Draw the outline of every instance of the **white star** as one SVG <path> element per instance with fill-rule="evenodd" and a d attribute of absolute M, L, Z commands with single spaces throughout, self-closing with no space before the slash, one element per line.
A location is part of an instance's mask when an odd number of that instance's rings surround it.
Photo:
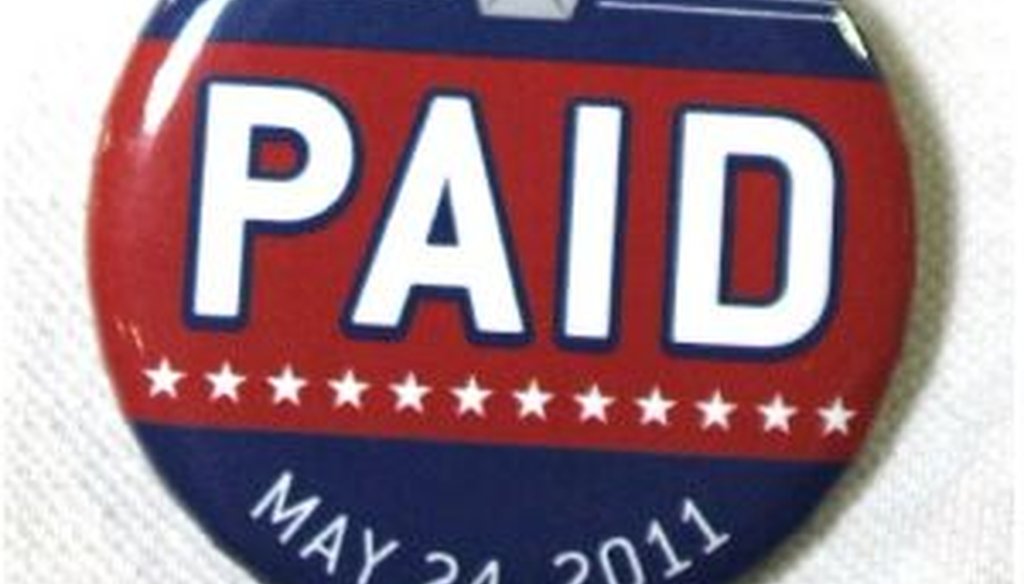
<path fill-rule="evenodd" d="M 758 407 L 764 418 L 764 432 L 769 433 L 776 430 L 786 434 L 790 434 L 790 425 L 791 419 L 799 410 L 795 407 L 791 406 L 786 403 L 780 394 L 776 394 L 772 402 Z"/>
<path fill-rule="evenodd" d="M 268 383 L 274 388 L 273 404 L 276 406 L 288 402 L 297 406 L 301 405 L 300 394 L 301 389 L 307 385 L 307 381 L 296 375 L 291 365 L 288 363 L 278 376 L 267 378 Z"/>
<path fill-rule="evenodd" d="M 478 415 L 480 417 L 485 417 L 486 413 L 485 408 L 485 402 L 493 392 L 490 390 L 481 388 L 478 384 L 477 380 L 474 376 L 469 378 L 465 386 L 453 389 L 451 393 L 459 399 L 458 410 L 458 415 L 461 417 L 471 413 Z"/>
<path fill-rule="evenodd" d="M 642 413 L 641 425 L 658 424 L 664 426 L 668 426 L 668 415 L 670 410 L 675 407 L 677 401 L 665 399 L 659 387 L 655 387 L 648 397 L 636 399 L 635 401 L 640 408 Z"/>
<path fill-rule="evenodd" d="M 396 383 L 391 385 L 391 389 L 396 397 L 395 411 L 400 412 L 404 410 L 410 409 L 420 413 L 424 412 L 423 398 L 432 390 L 430 388 L 419 384 L 414 373 L 409 373 L 402 383 Z"/>
<path fill-rule="evenodd" d="M 168 359 L 164 357 L 156 368 L 144 370 L 144 374 L 150 381 L 150 397 L 156 397 L 164 393 L 173 399 L 178 398 L 177 387 L 177 383 L 186 376 L 184 373 L 174 370 Z"/>
<path fill-rule="evenodd" d="M 607 410 L 616 399 L 602 394 L 599 387 L 596 384 L 591 386 L 588 393 L 584 394 L 577 394 L 574 398 L 580 405 L 581 409 L 580 416 L 580 421 L 585 422 L 592 419 L 603 423 L 607 423 Z"/>
<path fill-rule="evenodd" d="M 546 408 L 548 403 L 554 398 L 553 394 L 546 392 L 541 389 L 537 380 L 532 380 L 526 390 L 518 391 L 513 394 L 515 398 L 519 403 L 520 407 L 519 415 L 520 419 L 524 419 L 534 416 L 542 420 L 547 420 Z"/>
<path fill-rule="evenodd" d="M 210 401 L 216 402 L 221 399 L 227 399 L 235 403 L 239 402 L 238 388 L 246 379 L 246 377 L 238 375 L 232 369 L 230 363 L 225 362 L 222 366 L 219 372 L 206 374 L 206 378 L 212 385 L 212 390 L 210 394 Z"/>
<path fill-rule="evenodd" d="M 838 398 L 827 408 L 819 408 L 818 412 L 823 421 L 823 435 L 828 436 L 834 433 L 838 433 L 844 435 L 848 435 L 850 431 L 850 422 L 857 416 L 857 412 L 847 408 L 842 398 Z"/>
<path fill-rule="evenodd" d="M 716 391 L 708 400 L 696 402 L 696 408 L 702 412 L 703 416 L 701 426 L 703 431 L 707 431 L 716 426 L 727 431 L 731 429 L 730 418 L 738 406 L 725 400 L 720 389 Z"/>
<path fill-rule="evenodd" d="M 363 394 L 371 385 L 362 381 L 355 374 L 351 369 L 346 372 L 342 378 L 329 380 L 328 384 L 335 391 L 335 402 L 334 406 L 337 410 L 347 405 L 351 406 L 357 410 L 362 409 L 362 398 Z"/>

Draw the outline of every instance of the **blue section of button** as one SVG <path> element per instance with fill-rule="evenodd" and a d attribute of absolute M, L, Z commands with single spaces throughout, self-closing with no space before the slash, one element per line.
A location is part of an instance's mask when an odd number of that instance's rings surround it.
<path fill-rule="evenodd" d="M 145 31 L 149 38 L 172 39 L 193 32 L 214 41 L 397 50 L 464 55 L 635 64 L 664 67 L 840 77 L 875 78 L 875 66 L 858 56 L 846 42 L 833 18 L 837 6 L 828 0 L 582 0 L 572 22 L 530 21 L 480 17 L 473 0 L 222 0 L 164 0 Z"/>
<path fill-rule="evenodd" d="M 370 583 L 428 582 L 444 573 L 447 564 L 431 553 L 443 552 L 459 559 L 462 575 L 457 581 L 470 583 L 489 558 L 501 561 L 501 583 L 556 584 L 571 581 L 579 561 L 566 560 L 556 569 L 552 559 L 576 549 L 591 559 L 591 576 L 585 582 L 605 582 L 600 550 L 601 542 L 618 541 L 609 548 L 610 567 L 626 583 L 631 567 L 621 548 L 626 540 L 635 548 L 646 582 L 722 583 L 744 571 L 805 518 L 841 472 L 842 465 L 499 447 L 472 446 L 284 434 L 184 429 L 140 424 L 136 429 L 168 484 L 228 553 L 242 559 L 267 581 L 282 584 L 355 583 L 364 567 L 365 530 L 372 529 L 378 550 L 393 538 L 401 547 L 379 565 Z M 280 542 L 288 521 L 273 525 L 268 509 L 254 521 L 252 511 L 284 472 L 293 478 L 286 503 L 293 506 L 312 496 L 321 502 L 284 545 Z M 329 576 L 325 557 L 314 552 L 302 557 L 321 531 L 341 514 L 348 518 L 336 572 Z M 664 579 L 668 564 L 664 551 L 650 540 L 651 520 L 660 520 L 681 559 L 693 561 L 684 578 Z M 682 521 L 684 500 L 693 500 L 716 533 L 728 533 L 732 538 L 709 556 L 702 552 L 709 542 L 693 521 Z"/>

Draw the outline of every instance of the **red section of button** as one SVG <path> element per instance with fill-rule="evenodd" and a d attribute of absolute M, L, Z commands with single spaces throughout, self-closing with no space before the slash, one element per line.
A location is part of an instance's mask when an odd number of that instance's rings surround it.
<path fill-rule="evenodd" d="M 524 445 L 811 460 L 846 460 L 860 444 L 898 354 L 912 281 L 913 241 L 909 180 L 898 129 L 883 88 L 874 82 L 400 54 L 396 53 L 222 45 L 206 48 L 181 83 L 153 83 L 167 57 L 167 45 L 149 40 L 134 57 L 113 107 L 96 177 L 90 229 L 93 283 L 107 359 L 127 412 L 133 419 L 183 425 Z M 795 113 L 816 123 L 834 144 L 844 175 L 842 268 L 835 314 L 819 343 L 793 355 L 771 361 L 710 359 L 669 355 L 662 345 L 666 245 L 674 117 L 687 104 L 764 108 Z M 254 248 L 252 301 L 248 325 L 237 333 L 190 330 L 183 321 L 182 306 L 198 83 L 211 76 L 279 78 L 284 70 L 291 80 L 325 89 L 345 103 L 358 127 L 364 153 L 359 184 L 345 210 L 324 226 L 303 235 L 257 237 Z M 399 344 L 348 339 L 337 324 L 348 299 L 425 95 L 440 87 L 475 94 L 485 122 L 533 326 L 534 340 L 516 348 L 469 344 L 456 304 L 430 300 L 420 304 L 410 334 Z M 566 351 L 555 343 L 552 329 L 562 191 L 565 117 L 569 102 L 580 97 L 613 99 L 630 108 L 630 151 L 620 340 L 612 350 L 596 353 Z M 744 202 L 737 216 L 735 289 L 760 293 L 774 276 L 772 251 L 763 248 L 779 230 L 775 210 L 774 179 L 757 174 L 740 181 Z M 330 382 L 350 369 L 370 385 L 363 408 L 338 407 Z M 460 415 L 455 394 L 473 376 L 490 391 L 486 417 Z M 412 373 L 430 389 L 421 411 L 397 411 L 395 388 Z M 518 394 L 533 380 L 553 396 L 544 420 L 523 417 Z M 211 400 L 212 379 L 227 361 L 245 379 L 235 400 Z M 652 397 L 655 386 L 673 403 L 668 424 L 644 422 L 638 400 Z M 594 384 L 615 401 L 607 409 L 607 422 L 581 419 L 581 401 Z M 275 401 L 275 385 L 286 365 L 306 381 L 299 403 Z M 727 428 L 707 424 L 703 409 L 717 393 L 734 408 Z M 153 391 L 152 376 L 166 357 L 168 367 L 181 373 L 173 395 Z M 855 413 L 847 433 L 828 431 L 826 410 L 839 404 Z M 796 407 L 788 431 L 770 427 L 765 408 Z M 287 169 L 289 157 L 276 150 L 265 159 L 273 169 Z"/>

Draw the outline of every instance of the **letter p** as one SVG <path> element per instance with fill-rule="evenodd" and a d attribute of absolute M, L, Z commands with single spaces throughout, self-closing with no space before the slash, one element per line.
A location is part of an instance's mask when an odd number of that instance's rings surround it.
<path fill-rule="evenodd" d="M 256 232 L 296 233 L 311 229 L 313 224 L 337 211 L 345 201 L 355 173 L 357 153 L 352 128 L 342 108 L 326 95 L 308 87 L 245 81 L 214 80 L 205 85 L 197 113 L 197 168 L 191 212 L 191 230 L 186 271 L 185 310 L 188 323 L 203 327 L 230 328 L 240 326 L 247 317 L 252 238 Z M 265 136 L 284 136 L 298 160 L 286 173 L 267 173 L 260 167 L 260 154 Z"/>

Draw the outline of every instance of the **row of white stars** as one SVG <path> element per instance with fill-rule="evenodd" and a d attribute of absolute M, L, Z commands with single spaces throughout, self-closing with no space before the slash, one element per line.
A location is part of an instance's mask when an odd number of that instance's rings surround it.
<path fill-rule="evenodd" d="M 701 428 L 706 431 L 717 429 L 728 432 L 732 427 L 732 417 L 741 406 L 726 400 L 721 390 L 716 390 L 709 398 L 692 404 L 702 415 Z M 450 392 L 458 401 L 457 416 L 487 418 L 487 402 L 495 392 L 480 385 L 476 377 L 471 376 L 463 386 L 454 388 Z M 511 393 L 518 403 L 518 419 L 547 420 L 548 408 L 555 399 L 555 394 L 543 390 L 538 381 L 534 379 L 523 389 Z M 799 414 L 799 408 L 786 402 L 782 394 L 776 394 L 771 401 L 756 406 L 763 420 L 762 430 L 766 433 L 790 434 L 793 421 Z M 414 373 L 409 373 L 402 382 L 390 384 L 396 412 L 425 413 L 424 400 L 434 389 L 420 383 Z M 326 382 L 335 394 L 334 406 L 338 409 L 349 407 L 359 411 L 363 408 L 365 393 L 371 388 L 370 384 L 358 378 L 354 370 L 348 370 L 340 377 Z M 609 411 L 618 399 L 602 392 L 597 384 L 572 397 L 579 407 L 579 421 L 607 424 Z M 670 426 L 670 412 L 680 403 L 665 396 L 659 387 L 654 387 L 648 395 L 634 400 L 640 411 L 640 425 Z M 264 379 L 273 391 L 273 405 L 301 405 L 301 392 L 309 382 L 298 376 L 291 365 L 286 365 L 279 374 Z M 209 401 L 227 400 L 236 403 L 240 402 L 239 389 L 248 378 L 234 371 L 230 363 L 225 362 L 218 372 L 204 374 L 210 386 Z M 150 382 L 149 395 L 154 398 L 159 396 L 178 397 L 178 383 L 187 376 L 184 372 L 175 370 L 167 358 L 163 358 L 156 367 L 143 370 Z M 836 398 L 828 406 L 817 409 L 824 435 L 849 435 L 851 423 L 858 413 L 848 408 L 842 398 Z"/>

